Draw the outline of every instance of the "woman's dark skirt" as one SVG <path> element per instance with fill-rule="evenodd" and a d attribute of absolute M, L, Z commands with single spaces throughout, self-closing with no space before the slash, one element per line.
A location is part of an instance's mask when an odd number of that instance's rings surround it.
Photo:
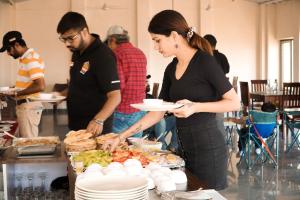
<path fill-rule="evenodd" d="M 214 120 L 210 123 L 185 127 L 178 127 L 178 133 L 179 141 L 181 145 L 183 152 L 183 156 L 185 160 L 186 164 L 186 168 L 194 174 L 204 185 L 203 187 L 207 189 L 212 189 L 221 190 L 227 187 L 227 165 L 228 155 L 226 146 L 224 138 L 222 134 L 218 128 Z"/>

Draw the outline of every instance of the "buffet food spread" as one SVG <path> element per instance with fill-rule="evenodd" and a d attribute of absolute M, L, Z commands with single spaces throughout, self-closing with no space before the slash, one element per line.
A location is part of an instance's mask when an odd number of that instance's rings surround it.
<path fill-rule="evenodd" d="M 76 164 L 73 162 L 83 162 L 83 170 L 93 163 L 97 163 L 104 167 L 108 165 L 112 162 L 116 162 L 123 163 L 129 159 L 135 159 L 139 161 L 144 167 L 150 163 L 156 163 L 163 167 L 175 168 L 184 166 L 184 162 L 183 159 L 169 151 L 164 151 L 156 148 L 148 148 L 150 143 L 155 147 L 157 146 L 155 141 L 150 141 L 142 139 L 139 139 L 139 142 L 133 142 L 133 145 L 127 144 L 129 143 L 125 141 L 119 144 L 119 145 L 114 152 L 109 152 L 102 149 L 102 147 L 106 140 L 110 139 L 118 135 L 112 133 L 103 135 L 96 137 L 92 134 L 84 131 L 83 129 L 78 131 L 70 131 L 66 136 L 64 140 L 67 152 L 70 156 L 71 163 Z M 144 145 L 148 147 L 144 148 Z"/>
<path fill-rule="evenodd" d="M 185 173 L 179 169 L 175 169 L 171 170 L 170 168 L 179 168 L 184 166 L 184 162 L 183 159 L 169 151 L 165 151 L 155 148 L 156 144 L 158 142 L 141 139 L 132 145 L 128 142 L 121 142 L 114 152 L 110 152 L 102 149 L 104 143 L 107 140 L 117 136 L 118 135 L 112 133 L 103 135 L 96 137 L 82 129 L 78 131 L 72 131 L 66 135 L 66 137 L 64 141 L 69 159 L 74 171 L 77 175 L 77 181 L 88 179 L 93 179 L 93 177 L 114 177 L 118 176 L 129 177 L 135 176 L 144 177 L 148 184 L 148 189 L 152 189 L 155 187 L 161 191 L 170 191 L 176 189 L 176 184 L 182 183 L 186 183 L 187 179 Z M 149 144 L 153 144 L 154 148 L 149 148 Z M 147 144 L 147 148 L 143 148 L 143 144 Z M 86 142 L 88 141 L 95 141 L 93 142 Z"/>

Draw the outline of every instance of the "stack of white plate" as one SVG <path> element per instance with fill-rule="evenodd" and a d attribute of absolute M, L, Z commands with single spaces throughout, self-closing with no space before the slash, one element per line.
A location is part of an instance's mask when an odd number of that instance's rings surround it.
<path fill-rule="evenodd" d="M 136 200 L 147 200 L 148 198 L 147 180 L 145 177 L 133 176 L 123 176 L 117 177 L 105 176 L 100 177 L 95 177 L 83 178 L 76 181 L 75 188 L 75 199 L 78 200 Z"/>

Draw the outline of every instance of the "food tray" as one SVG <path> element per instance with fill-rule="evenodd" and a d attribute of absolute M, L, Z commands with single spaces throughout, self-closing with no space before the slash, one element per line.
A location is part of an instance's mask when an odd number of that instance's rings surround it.
<path fill-rule="evenodd" d="M 56 148 L 56 144 L 51 144 L 53 145 L 40 145 L 32 146 L 18 147 L 16 148 L 18 156 L 23 155 L 44 155 L 53 154 L 55 152 Z"/>
<path fill-rule="evenodd" d="M 45 155 L 52 154 L 55 152 L 57 144 L 61 143 L 60 142 L 58 137 L 56 136 L 52 136 L 48 137 L 44 137 L 26 138 L 17 138 L 13 140 L 13 145 L 16 149 L 18 155 Z"/>
<path fill-rule="evenodd" d="M 13 141 L 13 146 L 16 147 L 20 147 L 37 146 L 44 146 L 55 144 L 59 144 L 60 142 L 59 138 L 56 136 L 49 136 L 47 137 L 42 137 L 24 138 L 15 138 Z"/>

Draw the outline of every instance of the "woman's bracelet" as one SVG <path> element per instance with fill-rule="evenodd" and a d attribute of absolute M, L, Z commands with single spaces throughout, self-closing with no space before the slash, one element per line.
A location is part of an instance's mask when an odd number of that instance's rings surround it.
<path fill-rule="evenodd" d="M 97 124 L 103 126 L 104 124 L 104 122 L 105 121 L 94 118 L 93 121 Z"/>

